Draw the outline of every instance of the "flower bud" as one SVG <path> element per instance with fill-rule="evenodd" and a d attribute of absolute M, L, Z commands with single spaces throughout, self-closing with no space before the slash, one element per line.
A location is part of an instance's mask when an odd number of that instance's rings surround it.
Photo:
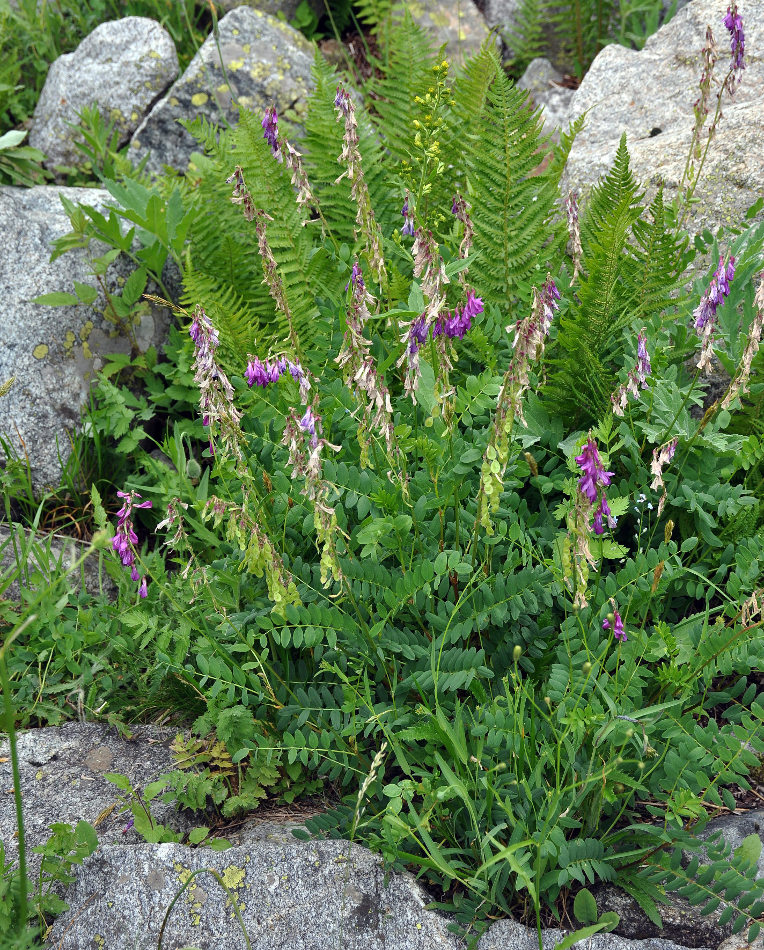
<path fill-rule="evenodd" d="M 186 465 L 186 473 L 190 479 L 198 479 L 201 475 L 201 467 L 196 459 L 190 458 Z"/>
<path fill-rule="evenodd" d="M 522 647 L 519 645 L 515 645 L 513 652 L 513 660 L 516 664 L 518 662 L 522 654 Z"/>
<path fill-rule="evenodd" d="M 584 675 L 588 676 L 591 671 L 592 667 L 592 664 L 588 661 L 586 661 L 583 665 L 582 670 L 584 674 Z"/>

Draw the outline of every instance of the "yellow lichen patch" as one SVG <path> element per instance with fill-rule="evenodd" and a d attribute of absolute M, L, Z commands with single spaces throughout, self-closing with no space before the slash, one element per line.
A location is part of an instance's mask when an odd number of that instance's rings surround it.
<path fill-rule="evenodd" d="M 131 114 L 131 121 L 137 121 L 138 119 L 138 113 L 134 110 Z"/>
<path fill-rule="evenodd" d="M 102 935 L 98 934 L 94 934 L 93 938 L 93 942 L 100 948 L 104 947 L 105 943 L 105 939 Z"/>
<path fill-rule="evenodd" d="M 174 107 L 178 107 L 179 105 L 179 101 L 176 96 L 172 96 L 169 101 L 171 106 Z"/>
<path fill-rule="evenodd" d="M 158 59 L 161 57 L 160 56 L 159 52 L 155 50 L 151 50 L 148 54 L 150 58 Z"/>
<path fill-rule="evenodd" d="M 80 334 L 79 335 L 82 342 L 85 342 L 89 337 L 94 327 L 93 322 L 89 320 L 83 324 L 80 330 Z"/>
<path fill-rule="evenodd" d="M 43 343 L 40 343 L 34 348 L 33 353 L 34 358 L 39 360 L 44 359 L 47 355 L 49 351 L 49 346 Z"/>
<path fill-rule="evenodd" d="M 227 83 L 222 83 L 224 84 L 219 85 L 216 90 L 219 93 L 224 93 L 228 92 L 228 88 L 229 88 Z"/>
<path fill-rule="evenodd" d="M 82 346 L 83 355 L 87 359 L 92 359 L 93 355 L 92 351 L 87 341 L 83 341 Z"/>
<path fill-rule="evenodd" d="M 69 329 L 66 333 L 64 341 L 64 350 L 67 355 L 69 355 L 76 341 L 76 336 L 74 332 Z"/>
<path fill-rule="evenodd" d="M 198 92 L 191 97 L 191 101 L 192 105 L 199 107 L 205 105 L 209 98 L 207 94 L 203 92 Z"/>
<path fill-rule="evenodd" d="M 235 71 L 243 68 L 244 64 L 244 60 L 241 58 L 236 58 L 238 59 L 233 59 L 227 64 L 227 68 L 231 70 L 231 71 Z"/>
<path fill-rule="evenodd" d="M 245 879 L 245 872 L 244 868 L 233 865 L 229 865 L 223 870 L 222 877 L 225 884 L 229 889 L 234 890 L 238 889 L 243 883 Z"/>

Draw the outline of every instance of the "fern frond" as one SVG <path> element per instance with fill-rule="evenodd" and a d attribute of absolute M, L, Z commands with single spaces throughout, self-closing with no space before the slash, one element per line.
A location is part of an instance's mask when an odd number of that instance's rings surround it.
<path fill-rule="evenodd" d="M 427 33 L 413 21 L 409 12 L 405 11 L 403 18 L 395 18 L 380 35 L 382 51 L 377 64 L 382 75 L 369 79 L 367 100 L 373 104 L 372 120 L 394 160 L 401 161 L 409 158 L 414 134 L 413 122 L 420 110 L 415 98 L 423 99 L 432 83 L 432 68 L 436 60 Z"/>
<path fill-rule="evenodd" d="M 622 259 L 625 254 L 632 227 L 642 212 L 637 182 L 632 175 L 625 135 L 621 140 L 613 167 L 592 192 L 591 199 L 581 224 L 583 276 L 578 289 L 578 296 L 560 319 L 558 337 L 549 362 L 554 369 L 545 396 L 560 413 L 574 401 L 587 420 L 592 420 L 608 406 L 610 393 L 617 387 L 613 361 L 621 342 L 621 330 L 634 319 L 631 307 L 633 289 L 622 280 Z"/>
<path fill-rule="evenodd" d="M 485 299 L 497 303 L 511 321 L 518 296 L 529 299 L 531 284 L 543 279 L 546 273 L 545 243 L 548 237 L 548 225 L 555 211 L 556 189 L 553 181 L 545 174 L 533 175 L 540 162 L 541 124 L 540 113 L 529 110 L 527 93 L 516 89 L 500 70 L 487 92 L 478 132 L 472 141 L 464 144 L 470 192 L 481 195 L 472 212 L 475 233 L 474 248 L 478 256 L 470 271 L 470 278 Z"/>
<path fill-rule="evenodd" d="M 314 88 L 309 100 L 306 122 L 306 133 L 301 145 L 305 153 L 306 170 L 323 215 L 335 240 L 353 245 L 357 207 L 350 195 L 351 183 L 347 177 L 335 183 L 343 170 L 337 162 L 343 146 L 343 125 L 338 123 L 334 103 L 336 88 L 341 80 L 335 69 L 318 53 L 313 68 Z M 399 222 L 400 216 L 396 207 L 397 194 L 393 194 L 386 179 L 383 149 L 363 105 L 356 103 L 359 143 L 363 170 L 375 214 L 383 233 L 389 233 Z"/>

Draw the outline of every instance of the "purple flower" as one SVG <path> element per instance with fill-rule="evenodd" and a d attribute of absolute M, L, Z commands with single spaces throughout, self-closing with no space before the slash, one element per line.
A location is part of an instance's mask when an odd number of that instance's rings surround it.
<path fill-rule="evenodd" d="M 334 102 L 335 108 L 339 110 L 343 115 L 348 116 L 350 109 L 350 95 L 343 87 L 338 86 Z"/>
<path fill-rule="evenodd" d="M 724 25 L 730 34 L 730 45 L 732 57 L 731 69 L 739 71 L 745 68 L 744 58 L 745 48 L 745 39 L 742 18 L 738 12 L 736 2 L 729 6 L 723 21 Z"/>
<path fill-rule="evenodd" d="M 622 618 L 617 609 L 614 609 L 612 613 L 602 623 L 603 629 L 608 630 L 612 627 L 615 639 L 624 642 L 627 640 L 627 636 L 624 627 Z"/>
<path fill-rule="evenodd" d="M 144 576 L 139 587 L 139 596 L 143 599 L 147 598 L 147 580 L 146 576 Z"/>
<path fill-rule="evenodd" d="M 139 503 L 135 503 L 135 498 L 142 498 L 140 494 L 134 491 L 126 492 L 117 491 L 117 496 L 125 500 L 122 507 L 117 513 L 118 521 L 116 533 L 112 543 L 112 548 L 119 556 L 124 567 L 131 567 L 131 580 L 136 581 L 140 580 L 140 575 L 135 565 L 136 554 L 135 549 L 138 539 L 133 527 L 132 518 L 132 509 L 152 508 L 152 503 L 149 499 Z M 141 597 L 146 597 L 146 578 L 144 575 L 139 590 Z"/>
<path fill-rule="evenodd" d="M 610 479 L 614 473 L 605 471 L 599 456 L 596 444 L 590 434 L 581 454 L 574 459 L 584 474 L 579 481 L 579 489 L 589 500 L 592 505 L 597 501 L 597 486 L 605 487 L 610 485 Z"/>
<path fill-rule="evenodd" d="M 409 333 L 410 345 L 413 348 L 411 352 L 416 352 L 420 346 L 426 342 L 428 333 L 427 321 L 423 313 L 412 322 Z"/>
<path fill-rule="evenodd" d="M 607 501 L 604 490 L 600 497 L 600 502 L 594 516 L 592 529 L 596 535 L 602 535 L 604 532 L 603 518 L 605 518 L 609 528 L 613 528 L 617 525 L 617 520 L 612 514 Z"/>
<path fill-rule="evenodd" d="M 315 418 L 310 407 L 307 407 L 306 411 L 302 418 L 299 421 L 299 425 L 300 429 L 311 436 L 311 442 L 314 443 L 316 436 L 316 429 Z"/>
<path fill-rule="evenodd" d="M 643 329 L 638 335 L 637 360 L 637 366 L 636 371 L 638 381 L 643 389 L 647 388 L 646 378 L 651 372 L 651 365 L 648 353 L 646 347 L 646 337 Z"/>
<path fill-rule="evenodd" d="M 725 264 L 723 255 L 720 255 L 718 265 L 711 282 L 699 305 L 693 313 L 695 319 L 694 326 L 697 331 L 703 331 L 709 323 L 715 323 L 716 312 L 719 306 L 730 293 L 730 283 L 734 277 L 734 268 L 735 258 L 733 257 Z"/>
<path fill-rule="evenodd" d="M 365 284 L 360 266 L 357 260 L 352 266 L 350 279 L 345 288 L 346 293 L 347 292 L 352 283 L 353 288 L 361 292 L 363 292 L 365 288 Z"/>
<path fill-rule="evenodd" d="M 404 223 L 401 232 L 402 235 L 413 236 L 415 232 L 413 215 L 409 209 L 408 193 L 402 207 L 401 213 L 404 217 Z"/>
<path fill-rule="evenodd" d="M 266 365 L 261 362 L 258 357 L 248 362 L 245 373 L 249 387 L 256 385 L 262 387 L 267 386 L 270 381 Z"/>
<path fill-rule="evenodd" d="M 278 128 L 277 129 L 278 122 L 277 111 L 275 107 L 271 106 L 266 111 L 261 124 L 264 131 L 264 137 L 268 143 L 274 156 L 277 160 L 281 161 L 281 153 L 277 138 Z"/>

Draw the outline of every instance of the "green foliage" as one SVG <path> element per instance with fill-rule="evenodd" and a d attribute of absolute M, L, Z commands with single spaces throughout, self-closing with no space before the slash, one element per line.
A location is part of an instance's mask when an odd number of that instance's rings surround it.
<path fill-rule="evenodd" d="M 39 150 L 20 144 L 26 136 L 26 131 L 19 131 L 11 130 L 0 136 L 0 184 L 6 184 L 29 187 L 43 182 L 46 176 L 41 166 L 44 156 Z"/>
<path fill-rule="evenodd" d="M 598 52 L 611 42 L 641 50 L 648 38 L 677 11 L 675 2 L 665 11 L 662 0 L 551 0 L 521 0 L 511 29 L 503 37 L 512 57 L 511 68 L 513 75 L 520 76 L 532 58 L 552 52 L 557 61 L 580 78 L 585 74 Z"/>
<path fill-rule="evenodd" d="M 561 916 L 571 898 L 586 935 L 615 925 L 584 894 L 600 880 L 627 886 L 655 920 L 665 886 L 724 903 L 752 923 L 759 898 L 748 845 L 734 856 L 708 848 L 711 869 L 682 870 L 674 855 L 703 846 L 693 833 L 711 809 L 734 808 L 730 786 L 744 787 L 763 752 L 761 593 L 760 442 L 735 427 L 743 413 L 701 408 L 703 383 L 687 365 L 698 343 L 691 320 L 714 270 L 690 286 L 685 272 L 694 255 L 659 191 L 646 208 L 623 140 L 614 164 L 581 212 L 582 260 L 575 278 L 556 204 L 562 167 L 579 123 L 566 133 L 550 164 L 540 164 L 540 122 L 487 47 L 452 80 L 406 19 L 386 25 L 370 105 L 354 107 L 358 131 L 336 121 L 334 73 L 319 62 L 307 120 L 304 165 L 313 198 L 298 204 L 287 163 L 276 161 L 252 113 L 230 132 L 192 124 L 201 148 L 193 181 L 108 180 L 119 208 L 69 208 L 74 230 L 58 249 L 103 237 L 136 260 L 141 285 L 172 260 L 182 271 L 186 322 L 194 307 L 193 343 L 184 325 L 172 338 L 170 365 L 112 361 L 94 397 L 91 425 L 118 458 L 134 457 L 137 470 L 127 481 L 155 502 L 138 528 L 163 520 L 170 554 L 136 548 L 137 563 L 151 581 L 142 600 L 119 565 L 120 599 L 108 616 L 109 661 L 148 710 L 166 702 L 194 719 L 194 737 L 183 741 L 177 770 L 139 791 L 117 779 L 138 831 L 153 841 L 177 839 L 151 818 L 150 802 L 161 796 L 219 819 L 253 809 L 264 796 L 292 797 L 332 785 L 336 806 L 307 823 L 312 833 L 355 837 L 379 851 L 391 867 L 413 866 L 436 886 L 464 926 L 492 912 L 540 920 L 542 906 Z M 718 313 L 717 348 L 734 370 L 743 356 L 737 327 L 751 327 L 757 306 L 748 285 L 764 261 L 764 231 L 750 226 L 730 242 L 738 267 L 729 299 Z M 583 492 L 580 457 L 591 439 L 598 449 L 612 519 L 597 532 L 595 507 Z M 623 416 L 614 415 L 612 398 L 633 374 L 640 330 L 653 370 L 626 394 Z M 302 366 L 248 388 L 243 376 L 250 355 L 277 367 L 280 358 Z M 378 226 L 386 277 L 375 280 L 368 265 L 370 219 Z M 466 333 L 451 331 L 455 312 L 479 296 Z M 493 501 L 491 534 L 480 517 L 489 482 Z M 675 437 L 677 450 L 656 475 L 657 453 Z M 416 241 L 403 234 L 400 212 L 405 196 Z M 172 467 L 148 455 L 152 434 Z M 207 316 L 220 339 L 202 349 Z M 138 379 L 148 391 L 129 395 L 120 386 Z M 227 394 L 241 419 L 232 424 Z"/>

